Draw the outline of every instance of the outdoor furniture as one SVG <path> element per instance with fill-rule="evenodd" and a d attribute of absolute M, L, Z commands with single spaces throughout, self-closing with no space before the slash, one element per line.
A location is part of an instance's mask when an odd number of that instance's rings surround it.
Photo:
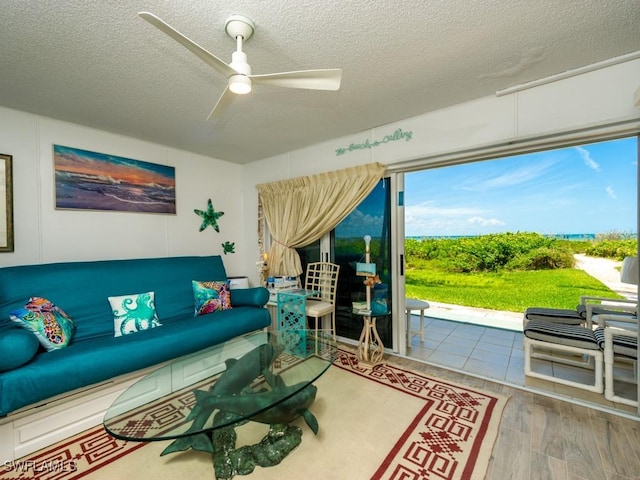
<path fill-rule="evenodd" d="M 579 303 L 575 309 L 563 309 L 539 307 L 530 307 L 525 310 L 523 321 L 524 328 L 530 320 L 541 320 L 559 323 L 575 325 L 585 325 L 587 328 L 598 323 L 592 318 L 596 315 L 609 314 L 615 314 L 633 316 L 637 313 L 637 301 L 626 299 L 618 299 L 594 296 L 581 296 Z"/>
<path fill-rule="evenodd" d="M 614 387 L 614 381 L 637 384 L 638 334 L 638 318 L 621 315 L 601 315 L 596 318 L 599 324 L 594 333 L 601 349 L 604 353 L 604 360 L 605 398 L 610 401 L 633 406 L 638 406 L 638 400 L 622 396 L 616 393 Z"/>
<path fill-rule="evenodd" d="M 428 302 L 415 299 L 406 298 L 405 301 L 406 318 L 407 322 L 406 324 L 407 336 L 407 343 L 409 346 L 412 336 L 419 334 L 423 343 L 425 339 L 424 334 L 424 311 L 430 307 Z M 420 327 L 419 331 L 413 330 L 411 328 L 411 312 L 419 309 L 420 315 Z"/>
<path fill-rule="evenodd" d="M 566 324 L 579 325 L 584 323 L 585 319 L 578 311 L 579 310 L 536 307 L 530 307 L 525 310 L 523 322 L 525 327 L 528 321 L 533 320 L 553 321 L 557 323 L 562 323 Z"/>
<path fill-rule="evenodd" d="M 528 321 L 524 329 L 524 345 L 525 375 L 598 393 L 603 393 L 603 356 L 593 330 L 582 326 L 535 319 Z M 532 365 L 532 359 L 541 359 L 593 370 L 593 383 L 584 383 L 555 375 L 533 370 Z"/>

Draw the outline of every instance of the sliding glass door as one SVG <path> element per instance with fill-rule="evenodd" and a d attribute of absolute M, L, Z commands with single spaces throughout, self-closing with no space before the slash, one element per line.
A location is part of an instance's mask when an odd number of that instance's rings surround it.
<path fill-rule="evenodd" d="M 348 338 L 358 339 L 362 328 L 362 317 L 352 314 L 352 303 L 366 300 L 364 277 L 356 275 L 355 267 L 356 263 L 365 261 L 365 235 L 371 236 L 370 251 L 370 262 L 375 264 L 380 283 L 375 286 L 372 297 L 377 295 L 381 301 L 386 303 L 390 312 L 392 308 L 391 243 L 390 212 L 390 189 L 389 178 L 384 178 L 372 192 L 332 233 L 334 261 L 341 265 L 336 323 L 338 335 Z M 392 345 L 393 338 L 392 315 L 377 317 L 377 328 L 384 345 L 388 347 Z"/>
<path fill-rule="evenodd" d="M 368 197 L 326 237 L 319 241 L 298 250 L 305 272 L 307 263 L 322 260 L 337 263 L 340 267 L 336 312 L 336 328 L 338 336 L 350 339 L 357 340 L 362 330 L 362 317 L 352 314 L 352 303 L 365 300 L 365 292 L 364 277 L 355 275 L 355 264 L 364 261 L 365 249 L 364 235 L 371 235 L 370 262 L 375 263 L 380 282 L 374 291 L 388 306 L 388 311 L 392 312 L 393 303 L 391 291 L 393 287 L 391 237 L 391 186 L 389 178 L 382 179 Z M 377 318 L 377 328 L 385 347 L 393 347 L 393 327 L 392 314 Z"/>

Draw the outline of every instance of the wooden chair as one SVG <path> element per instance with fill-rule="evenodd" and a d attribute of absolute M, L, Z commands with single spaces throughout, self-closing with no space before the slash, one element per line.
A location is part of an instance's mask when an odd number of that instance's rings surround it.
<path fill-rule="evenodd" d="M 336 337 L 335 316 L 335 305 L 337 285 L 340 266 L 329 262 L 315 262 L 308 264 L 305 279 L 305 289 L 319 292 L 318 296 L 307 298 L 306 307 L 306 316 L 315 319 L 315 329 L 316 335 L 319 329 L 318 327 L 322 318 L 331 314 L 331 323 L 329 329 L 320 328 L 320 330 L 329 331 L 335 341 Z"/>

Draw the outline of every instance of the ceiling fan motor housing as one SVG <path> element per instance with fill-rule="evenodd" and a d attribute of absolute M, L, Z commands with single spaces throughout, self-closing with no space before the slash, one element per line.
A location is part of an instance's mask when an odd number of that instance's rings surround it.
<path fill-rule="evenodd" d="M 245 16 L 237 14 L 227 17 L 225 24 L 225 31 L 232 39 L 236 40 L 238 36 L 241 36 L 245 42 L 252 36 L 255 30 L 255 24 L 252 20 Z"/>
<path fill-rule="evenodd" d="M 245 75 L 251 75 L 251 68 L 247 61 L 247 56 L 244 52 L 240 51 L 236 51 L 232 53 L 232 60 L 229 65 L 235 70 L 239 73 Z"/>

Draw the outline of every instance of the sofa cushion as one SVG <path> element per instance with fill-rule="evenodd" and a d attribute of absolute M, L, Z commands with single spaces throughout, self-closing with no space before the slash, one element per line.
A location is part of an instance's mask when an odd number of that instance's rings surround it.
<path fill-rule="evenodd" d="M 524 316 L 525 318 L 525 324 L 529 320 L 542 320 L 573 325 L 581 325 L 586 317 L 586 313 L 583 315 L 577 310 L 553 308 L 535 307 L 530 307 L 525 310 Z"/>
<path fill-rule="evenodd" d="M 571 325 L 536 319 L 529 321 L 524 329 L 524 335 L 529 338 L 536 340 L 557 344 L 592 350 L 600 350 L 593 331 L 587 328 L 577 325 Z"/>
<path fill-rule="evenodd" d="M 114 322 L 115 337 L 130 334 L 161 326 L 155 309 L 154 292 L 147 292 L 145 293 L 108 297 L 113 312 Z"/>
<path fill-rule="evenodd" d="M 207 348 L 248 332 L 268 327 L 271 321 L 268 309 L 251 307 L 240 307 L 216 313 L 216 321 L 203 321 L 198 317 L 194 317 L 191 309 L 184 318 L 172 323 L 166 323 L 160 328 L 154 328 L 134 335 L 99 337 L 90 342 L 74 342 L 67 348 L 36 356 L 32 361 L 20 368 L 0 374 L 0 417 L 19 408 L 42 401 L 53 396 L 100 382 Z"/>
<path fill-rule="evenodd" d="M 192 284 L 195 312 L 195 316 L 203 315 L 217 311 L 232 309 L 229 281 L 199 281 L 193 280 Z"/>
<path fill-rule="evenodd" d="M 636 359 L 638 358 L 638 348 L 637 350 L 638 339 L 634 337 L 623 335 L 613 335 L 613 353 L 616 355 L 621 355 L 629 358 Z M 594 330 L 594 334 L 600 348 L 603 352 L 605 348 L 605 327 L 599 327 Z"/>
<path fill-rule="evenodd" d="M 269 299 L 269 291 L 263 287 L 254 287 L 252 288 L 232 289 L 230 292 L 232 303 L 234 307 L 247 306 L 262 307 L 268 303 Z"/>
<path fill-rule="evenodd" d="M 29 362 L 35 355 L 39 347 L 39 342 L 35 335 L 28 331 L 20 328 L 10 328 L 0 331 L 0 372 L 15 369 Z"/>
<path fill-rule="evenodd" d="M 64 311 L 49 300 L 41 297 L 31 297 L 28 303 L 10 313 L 10 319 L 22 327 L 34 333 L 38 340 L 47 351 L 51 351 L 66 347 L 70 342 L 76 327 L 74 322 Z"/>

